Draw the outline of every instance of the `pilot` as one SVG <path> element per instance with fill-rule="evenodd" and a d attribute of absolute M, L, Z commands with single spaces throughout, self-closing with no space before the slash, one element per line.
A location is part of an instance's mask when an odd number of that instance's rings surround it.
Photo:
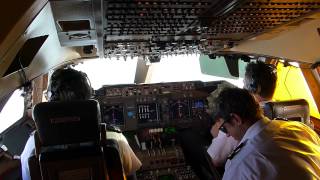
<path fill-rule="evenodd" d="M 258 61 L 256 62 L 250 62 L 246 67 L 244 81 L 244 89 L 246 89 L 252 94 L 262 107 L 267 102 L 271 100 L 275 91 L 277 80 L 277 74 L 276 69 L 273 65 L 264 63 L 265 62 Z"/>
<path fill-rule="evenodd" d="M 248 90 L 252 94 L 262 107 L 266 102 L 271 100 L 275 90 L 277 79 L 276 68 L 273 66 L 260 61 L 255 62 L 250 62 L 246 67 L 245 75 L 244 80 L 244 88 Z M 212 142 L 207 151 L 211 158 L 212 158 L 212 162 L 215 167 L 224 167 L 227 157 L 232 151 L 236 146 L 239 143 L 231 137 L 226 135 L 223 128 L 219 129 L 223 122 L 220 118 L 215 118 L 215 122 L 211 129 L 211 133 L 213 137 Z M 211 115 L 215 113 L 215 100 L 221 90 L 226 87 L 232 87 L 232 85 L 228 83 L 221 85 L 219 85 L 217 89 L 207 98 L 209 102 L 209 110 L 211 111 Z"/>
<path fill-rule="evenodd" d="M 213 165 L 217 168 L 223 171 L 223 168 L 227 159 L 227 157 L 238 144 L 238 140 L 237 142 L 233 137 L 229 136 L 226 135 L 224 131 L 219 129 L 221 125 L 220 119 L 216 116 L 216 100 L 222 90 L 229 87 L 230 88 L 235 86 L 227 82 L 222 82 L 222 83 L 218 85 L 216 90 L 210 93 L 211 94 L 207 97 L 208 105 L 207 113 L 213 118 L 213 124 L 211 128 L 210 132 L 213 138 L 211 144 L 207 150 L 207 151 L 211 158 L 212 162 Z"/>
<path fill-rule="evenodd" d="M 217 99 L 217 115 L 223 122 L 220 126 L 226 129 L 227 133 L 240 143 L 229 156 L 225 167 L 225 171 L 223 176 L 223 180 L 236 179 L 240 180 L 245 179 L 294 179 L 298 180 L 305 179 L 320 179 L 320 139 L 316 132 L 306 125 L 300 122 L 294 121 L 271 121 L 266 117 L 263 116 L 262 110 L 254 97 L 246 89 L 232 88 L 225 88 L 219 95 Z"/>
<path fill-rule="evenodd" d="M 80 100 L 86 100 L 91 98 L 92 89 L 88 78 L 86 74 L 82 72 L 69 68 L 57 69 L 52 75 L 48 88 L 47 97 L 48 95 L 48 101 L 57 101 Z M 118 142 L 119 148 L 120 157 L 122 158 L 122 162 L 125 174 L 129 177 L 134 178 L 135 173 L 142 165 L 140 161 L 132 150 L 123 134 L 118 132 L 108 131 L 106 137 L 114 139 Z M 27 180 L 31 179 L 30 176 L 28 161 L 28 158 L 32 156 L 34 153 L 35 146 L 33 133 L 29 138 L 21 155 L 21 162 L 22 176 L 23 180 Z"/>

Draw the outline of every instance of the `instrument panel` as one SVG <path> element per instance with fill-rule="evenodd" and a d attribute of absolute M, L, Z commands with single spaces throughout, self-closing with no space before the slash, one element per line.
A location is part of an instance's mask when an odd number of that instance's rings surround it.
<path fill-rule="evenodd" d="M 157 84 L 129 85 L 107 86 L 103 87 L 96 92 L 96 98 L 100 103 L 102 115 L 102 121 L 108 124 L 118 126 L 122 131 L 135 130 L 142 127 L 148 127 L 174 125 L 187 125 L 195 119 L 200 114 L 205 112 L 206 100 L 208 93 L 205 87 L 215 88 L 218 82 L 204 83 L 197 81 L 192 82 L 161 83 Z"/>
<path fill-rule="evenodd" d="M 166 180 L 177 179 L 199 179 L 185 158 L 183 149 L 180 142 L 179 133 L 180 129 L 195 128 L 201 126 L 205 119 L 203 115 L 206 111 L 206 98 L 211 91 L 215 90 L 220 81 L 210 82 L 191 81 L 189 82 L 183 82 L 163 83 L 153 84 L 105 86 L 95 92 L 96 94 L 95 98 L 99 101 L 102 115 L 102 122 L 119 127 L 127 138 L 130 145 L 142 163 L 142 167 L 137 173 L 137 179 L 159 180 L 166 179 Z M 210 131 L 206 129 L 200 131 Z"/>

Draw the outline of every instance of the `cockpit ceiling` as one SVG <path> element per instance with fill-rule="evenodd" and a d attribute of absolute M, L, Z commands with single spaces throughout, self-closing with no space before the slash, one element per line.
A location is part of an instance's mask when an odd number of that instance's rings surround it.
<path fill-rule="evenodd" d="M 259 34 L 269 31 L 282 25 L 287 25 L 298 21 L 308 15 L 319 12 L 320 8 L 320 0 L 230 0 L 121 0 L 92 0 L 93 17 L 87 19 L 95 24 L 90 26 L 88 33 L 97 33 L 97 38 L 94 43 L 105 58 L 119 56 L 129 57 L 136 56 L 158 56 L 180 54 L 198 53 L 209 54 L 221 50 L 235 46 L 241 41 L 246 40 Z M 63 8 L 56 9 L 53 5 L 53 10 L 56 21 L 63 20 L 67 20 L 56 16 L 58 11 L 63 11 Z M 101 13 L 96 11 L 100 1 L 102 5 Z M 86 39 L 86 45 L 93 43 Z M 96 37 L 95 36 L 82 36 L 88 38 Z M 62 30 L 62 33 L 72 34 Z M 58 3 L 62 1 L 50 1 Z M 91 1 L 83 1 L 87 4 Z M 63 2 L 72 2 L 66 0 Z"/>

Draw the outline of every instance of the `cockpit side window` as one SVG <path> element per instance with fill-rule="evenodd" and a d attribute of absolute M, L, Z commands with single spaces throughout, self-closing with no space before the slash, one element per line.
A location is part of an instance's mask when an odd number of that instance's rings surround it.
<path fill-rule="evenodd" d="M 300 68 L 298 67 L 293 66 L 289 65 L 290 66 L 284 66 L 286 65 L 282 63 L 278 63 L 277 68 L 277 73 L 278 77 L 277 86 L 274 94 L 273 99 L 277 101 L 289 100 L 298 99 L 304 99 L 308 102 L 310 110 L 310 115 L 316 118 L 320 119 L 320 115 L 314 98 L 313 97 L 308 85 Z"/>
<path fill-rule="evenodd" d="M 14 91 L 14 92 L 9 99 L 5 105 L 0 113 L 0 134 L 9 127 L 17 121 L 23 116 L 24 112 L 24 97 L 22 96 L 23 90 L 18 89 Z"/>

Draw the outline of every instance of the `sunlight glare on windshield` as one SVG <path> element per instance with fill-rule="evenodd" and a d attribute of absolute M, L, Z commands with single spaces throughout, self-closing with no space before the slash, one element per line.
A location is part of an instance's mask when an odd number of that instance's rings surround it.
<path fill-rule="evenodd" d="M 103 85 L 124 84 L 130 84 L 134 83 L 135 73 L 136 73 L 137 57 L 132 58 L 134 59 L 129 59 L 125 61 L 121 57 L 118 61 L 116 58 L 106 59 L 99 59 L 89 60 L 75 66 L 75 69 L 85 72 L 90 80 L 91 84 L 91 85 L 94 89 L 98 89 L 102 87 Z"/>
<path fill-rule="evenodd" d="M 229 82 L 239 87 L 243 86 L 243 78 L 233 79 L 225 78 L 201 73 L 199 61 L 199 55 L 178 55 L 176 56 L 166 56 L 162 57 L 160 62 L 154 63 L 147 63 L 149 66 L 149 68 L 145 83 L 175 82 L 184 81 L 197 81 L 197 80 L 205 82 L 208 81 L 217 81 L 224 80 Z M 134 57 L 133 59 L 128 59 L 125 62 L 123 58 L 115 59 L 117 58 L 106 59 L 102 59 L 88 60 L 75 66 L 75 69 L 85 72 L 90 80 L 91 84 L 94 89 L 99 89 L 104 85 L 127 84 L 133 84 L 134 82 L 138 57 Z"/>
<path fill-rule="evenodd" d="M 182 81 L 195 81 L 197 80 L 205 82 L 208 81 L 213 81 L 224 80 L 229 82 L 239 87 L 243 87 L 243 78 L 233 79 L 225 78 L 211 75 L 207 75 L 202 73 L 201 72 L 199 61 L 200 55 L 192 54 L 194 55 L 180 55 L 174 56 L 162 57 L 160 62 L 151 64 L 149 68 L 147 79 L 147 83 L 171 82 Z"/>

